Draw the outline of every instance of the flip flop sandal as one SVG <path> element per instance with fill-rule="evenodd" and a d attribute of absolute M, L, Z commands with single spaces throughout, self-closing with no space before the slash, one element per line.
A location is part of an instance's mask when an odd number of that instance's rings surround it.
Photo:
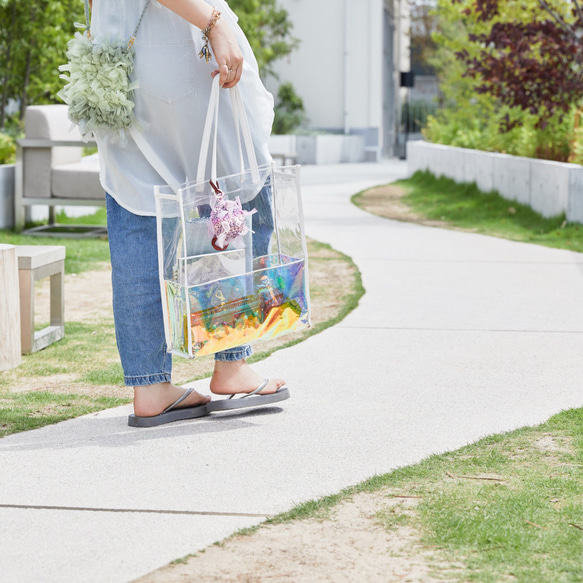
<path fill-rule="evenodd" d="M 175 407 L 185 400 L 195 389 L 187 389 L 179 398 L 161 413 L 157 415 L 148 417 L 142 417 L 131 414 L 128 417 L 128 425 L 135 427 L 151 427 L 180 420 L 196 418 L 209 414 L 207 404 L 190 407 L 175 409 Z"/>
<path fill-rule="evenodd" d="M 240 393 L 234 394 L 227 398 L 213 401 L 207 404 L 208 411 L 221 411 L 246 408 L 260 406 L 282 401 L 290 398 L 290 394 L 288 389 L 283 387 L 272 393 L 264 395 L 257 394 L 267 386 L 269 379 L 265 379 L 263 383 L 252 392 L 248 393 Z"/>

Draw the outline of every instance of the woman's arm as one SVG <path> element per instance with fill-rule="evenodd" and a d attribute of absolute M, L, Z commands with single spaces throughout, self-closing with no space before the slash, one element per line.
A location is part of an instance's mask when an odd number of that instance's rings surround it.
<path fill-rule="evenodd" d="M 243 56 L 233 32 L 224 19 L 219 19 L 211 31 L 209 38 L 213 53 L 219 66 L 220 85 L 225 88 L 234 87 L 240 80 L 243 68 Z M 162 4 L 186 20 L 202 30 L 207 27 L 213 12 L 213 8 L 203 0 L 157 0 Z"/>

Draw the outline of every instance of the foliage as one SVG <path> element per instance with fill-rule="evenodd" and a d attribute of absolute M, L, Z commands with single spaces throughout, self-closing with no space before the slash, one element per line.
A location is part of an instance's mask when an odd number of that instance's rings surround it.
<path fill-rule="evenodd" d="M 275 118 L 273 128 L 273 134 L 289 134 L 305 123 L 306 118 L 303 101 L 296 93 L 291 83 L 286 83 L 279 86 L 278 99 L 275 110 Z"/>
<path fill-rule="evenodd" d="M 466 50 L 470 60 L 479 59 L 484 46 L 474 42 L 468 42 L 468 38 L 486 34 L 492 24 L 480 19 L 478 15 L 467 10 L 474 1 L 456 2 L 449 0 L 438 0 L 438 29 L 433 36 L 438 49 L 429 57 L 438 77 L 443 95 L 444 108 L 429 118 L 424 134 L 428 140 L 438 143 L 517 155 L 562 161 L 583 162 L 583 132 L 574 129 L 574 123 L 577 117 L 575 106 L 571 106 L 567 113 L 550 115 L 541 123 L 543 112 L 548 114 L 548 110 L 532 112 L 505 102 L 498 96 L 491 93 L 478 91 L 481 80 L 467 73 L 466 61 L 456 56 Z M 520 14 L 528 21 L 537 8 L 539 0 L 525 0 L 520 6 L 517 0 L 510 0 L 499 17 L 518 19 Z"/>
<path fill-rule="evenodd" d="M 480 107 L 475 103 L 468 108 L 444 108 L 428 118 L 427 124 L 423 131 L 424 136 L 430 141 L 454 146 L 535 158 L 547 159 L 556 161 L 581 163 L 583 159 L 583 133 L 579 130 L 573 132 L 573 121 L 577 112 L 573 111 L 561 120 L 555 117 L 550 120 L 544 129 L 537 126 L 539 119 L 535 116 L 522 112 L 517 112 L 506 106 L 496 108 Z M 512 127 L 503 132 L 499 129 L 506 124 L 508 117 L 513 120 Z"/>
<path fill-rule="evenodd" d="M 291 35 L 292 26 L 287 11 L 280 6 L 277 0 L 230 0 L 229 5 L 239 18 L 239 24 L 247 37 L 257 59 L 261 76 L 271 75 L 275 76 L 272 66 L 273 61 L 289 54 L 298 46 L 299 41 Z"/>
<path fill-rule="evenodd" d="M 28 103 L 40 104 L 57 102 L 56 94 L 62 87 L 57 68 L 66 61 L 65 55 L 66 45 L 74 32 L 74 22 L 82 19 L 83 5 L 79 0 L 0 0 L 0 76 L 3 88 L 0 100 L 0 127 L 4 128 L 6 121 L 6 107 L 10 99 L 19 101 L 21 118 Z"/>
<path fill-rule="evenodd" d="M 15 154 L 16 148 L 14 139 L 10 136 L 4 133 L 0 133 L 0 164 L 10 164 L 15 162 Z"/>
<path fill-rule="evenodd" d="M 583 13 L 579 0 L 529 0 L 451 0 L 463 6 L 463 14 L 485 24 L 486 30 L 469 34 L 468 40 L 480 47 L 476 55 L 465 49 L 460 50 L 456 55 L 467 67 L 466 75 L 477 80 L 476 91 L 493 95 L 503 103 L 538 116 L 538 126 L 543 128 L 553 116 L 569 113 L 573 104 L 580 103 L 583 92 L 583 77 L 581 68 L 583 64 Z"/>

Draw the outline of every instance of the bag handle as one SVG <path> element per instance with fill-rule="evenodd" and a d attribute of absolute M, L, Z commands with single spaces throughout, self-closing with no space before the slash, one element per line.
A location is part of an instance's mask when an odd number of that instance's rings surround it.
<path fill-rule="evenodd" d="M 219 75 L 216 75 L 213 81 L 201 144 L 196 182 L 198 192 L 204 188 L 205 176 L 210 146 L 212 138 L 211 168 L 211 180 L 216 182 L 217 176 L 217 151 L 219 110 L 220 94 Z M 245 171 L 241 135 L 249 163 L 253 183 L 258 183 L 260 179 L 257 161 L 247 115 L 238 86 L 234 86 L 230 91 L 237 136 L 241 174 Z"/>

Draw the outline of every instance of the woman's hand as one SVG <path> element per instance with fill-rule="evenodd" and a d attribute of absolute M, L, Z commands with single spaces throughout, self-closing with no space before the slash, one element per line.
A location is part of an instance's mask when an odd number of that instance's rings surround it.
<path fill-rule="evenodd" d="M 232 88 L 238 83 L 241 77 L 243 69 L 243 56 L 233 32 L 227 23 L 220 18 L 211 31 L 209 37 L 212 51 L 219 66 L 219 69 L 213 72 L 213 77 L 220 73 L 220 85 L 224 88 Z"/>

